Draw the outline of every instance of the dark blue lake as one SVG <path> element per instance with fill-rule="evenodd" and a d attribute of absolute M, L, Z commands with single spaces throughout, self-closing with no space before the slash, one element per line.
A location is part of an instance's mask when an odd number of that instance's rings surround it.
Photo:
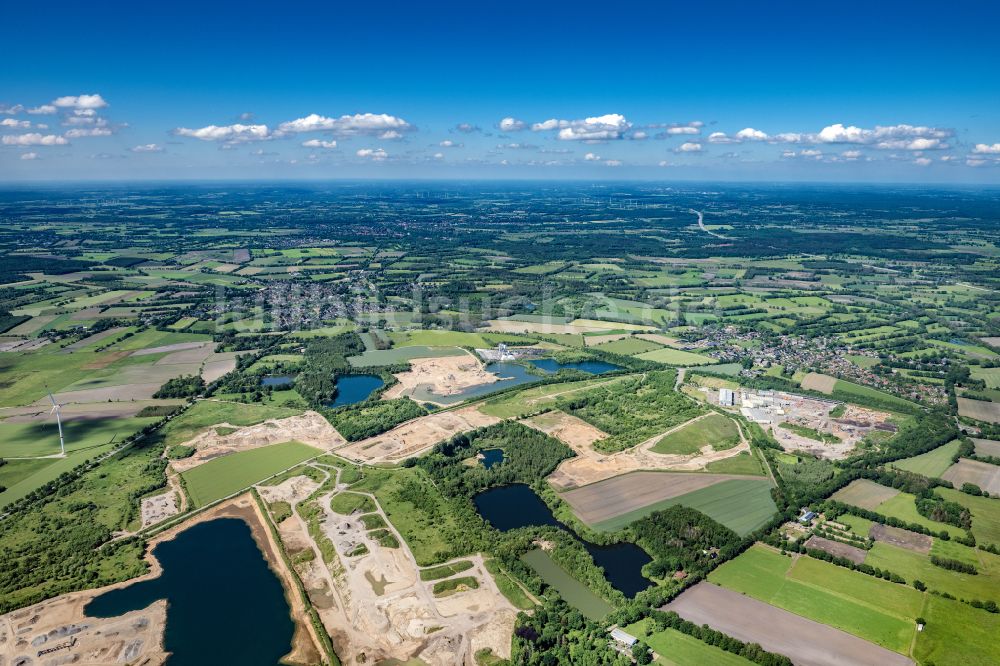
<path fill-rule="evenodd" d="M 153 553 L 164 569 L 158 578 L 142 581 L 98 596 L 85 607 L 84 613 L 93 617 L 110 617 L 141 609 L 162 598 L 168 602 L 164 648 L 171 653 L 170 666 L 207 666 L 221 664 L 239 664 L 243 666 L 276 666 L 291 647 L 294 627 L 281 583 L 269 568 L 246 523 L 236 518 L 222 518 L 198 524 L 157 545 Z"/>
<path fill-rule="evenodd" d="M 493 448 L 489 449 L 484 449 L 480 452 L 483 456 L 479 459 L 484 468 L 489 469 L 503 462 L 505 459 L 505 455 L 503 450 L 498 448 Z"/>
<path fill-rule="evenodd" d="M 294 382 L 294 377 L 290 376 L 264 376 L 261 381 L 261 386 L 284 387 L 291 386 Z"/>
<path fill-rule="evenodd" d="M 381 388 L 385 383 L 382 378 L 376 375 L 340 375 L 336 379 L 337 394 L 334 400 L 325 406 L 330 407 L 340 407 L 358 403 L 364 401 L 375 391 Z"/>
<path fill-rule="evenodd" d="M 539 525 L 550 525 L 564 529 L 580 541 L 593 558 L 596 564 L 604 569 L 607 580 L 617 589 L 630 598 L 650 586 L 652 582 L 641 574 L 642 567 L 653 559 L 643 549 L 631 543 L 622 543 L 606 546 L 591 543 L 580 537 L 570 528 L 556 519 L 549 508 L 530 486 L 523 484 L 512 484 L 489 489 L 476 495 L 473 500 L 479 514 L 495 528 L 504 532 L 523 527 Z"/>
<path fill-rule="evenodd" d="M 547 372 L 554 373 L 564 369 L 581 371 L 597 375 L 612 371 L 621 369 L 620 366 L 610 363 L 596 360 L 567 363 L 560 363 L 553 359 L 537 359 L 529 361 L 531 364 L 540 369 Z"/>

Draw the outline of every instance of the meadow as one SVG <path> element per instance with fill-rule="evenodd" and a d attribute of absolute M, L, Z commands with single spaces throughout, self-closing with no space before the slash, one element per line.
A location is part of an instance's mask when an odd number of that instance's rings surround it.
<path fill-rule="evenodd" d="M 891 466 L 931 478 L 940 478 L 945 471 L 952 465 L 952 459 L 959 449 L 960 443 L 957 439 L 923 454 L 893 462 Z"/>
<path fill-rule="evenodd" d="M 656 443 L 651 450 L 654 453 L 684 455 L 696 453 L 704 446 L 710 445 L 717 451 L 731 448 L 739 443 L 740 437 L 739 430 L 731 418 L 714 413 L 697 420 L 665 436 Z"/>
<path fill-rule="evenodd" d="M 271 476 L 321 454 L 319 450 L 307 445 L 296 442 L 287 442 L 234 453 L 210 460 L 181 474 L 185 488 L 194 507 L 201 507 L 245 489 Z"/>

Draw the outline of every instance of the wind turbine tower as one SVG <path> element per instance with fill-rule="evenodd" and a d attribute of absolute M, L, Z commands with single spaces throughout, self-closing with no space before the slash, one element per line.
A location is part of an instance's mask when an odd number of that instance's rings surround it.
<path fill-rule="evenodd" d="M 61 407 L 55 400 L 50 390 L 49 396 L 53 406 L 50 413 L 54 413 L 56 417 L 59 433 L 61 452 L 61 456 L 65 458 L 65 446 L 60 413 Z"/>

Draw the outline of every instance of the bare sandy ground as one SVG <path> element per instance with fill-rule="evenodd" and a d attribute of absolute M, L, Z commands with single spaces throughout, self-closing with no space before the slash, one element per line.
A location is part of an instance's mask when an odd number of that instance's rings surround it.
<path fill-rule="evenodd" d="M 827 375 L 811 372 L 806 375 L 800 383 L 801 387 L 805 389 L 814 390 L 828 395 L 832 393 L 837 380 L 836 378 Z"/>
<path fill-rule="evenodd" d="M 99 388 L 63 391 L 55 394 L 56 399 L 60 404 L 81 403 L 91 403 L 113 401 L 150 400 L 166 380 L 151 383 L 147 382 L 139 383 L 129 383 Z M 39 400 L 34 404 L 43 405 L 48 402 L 48 395 L 43 400 Z"/>
<path fill-rule="evenodd" d="M 419 387 L 423 387 L 440 396 L 454 395 L 470 387 L 497 382 L 497 375 L 484 369 L 483 363 L 471 355 L 414 359 L 410 361 L 411 370 L 394 375 L 399 382 L 383 393 L 382 399 L 391 399 L 411 395 Z"/>
<path fill-rule="evenodd" d="M 598 345 L 603 343 L 615 341 L 628 338 L 630 334 L 624 333 L 619 333 L 617 334 L 597 335 L 584 337 L 584 345 L 588 347 Z"/>
<path fill-rule="evenodd" d="M 195 454 L 187 458 L 170 461 L 173 468 L 180 472 L 185 471 L 217 457 L 232 453 L 290 441 L 298 441 L 324 451 L 342 445 L 345 441 L 326 419 L 316 412 L 308 411 L 300 415 L 282 419 L 273 419 L 252 426 L 240 427 L 226 423 L 216 424 L 183 444 L 196 448 Z M 235 432 L 225 435 L 219 435 L 215 428 L 236 428 Z"/>
<path fill-rule="evenodd" d="M 959 415 L 974 419 L 994 423 L 1000 423 L 1000 403 L 989 402 L 969 399 L 961 397 L 958 398 Z"/>
<path fill-rule="evenodd" d="M 993 495 L 1000 494 L 1000 466 L 962 458 L 942 474 L 942 478 L 951 482 L 960 489 L 963 483 L 972 483 Z"/>
<path fill-rule="evenodd" d="M 678 339 L 660 334 L 650 333 L 638 333 L 636 337 L 649 341 L 669 346 L 677 345 L 679 341 Z"/>
<path fill-rule="evenodd" d="M 572 448 L 592 449 L 593 443 L 609 436 L 599 429 L 583 420 L 559 410 L 553 411 L 524 419 L 522 423 L 552 436 L 565 443 Z"/>
<path fill-rule="evenodd" d="M 840 542 L 813 535 L 803 544 L 808 548 L 816 549 L 826 552 L 835 556 L 845 558 L 857 564 L 863 563 L 867 555 L 867 550 Z"/>
<path fill-rule="evenodd" d="M 1000 457 L 1000 441 L 973 438 L 972 440 L 975 446 L 975 450 L 974 451 L 976 456 L 983 456 Z"/>
<path fill-rule="evenodd" d="M 234 354 L 228 358 L 216 358 L 227 354 L 212 354 L 204 363 L 202 367 L 201 374 L 202 379 L 207 383 L 211 383 L 236 369 L 236 355 Z"/>
<path fill-rule="evenodd" d="M 933 537 L 890 526 L 874 523 L 870 530 L 869 536 L 876 540 L 926 555 L 930 552 L 933 544 Z"/>
<path fill-rule="evenodd" d="M 472 561 L 475 566 L 457 576 L 473 576 L 481 583 L 478 589 L 459 592 L 442 598 L 433 596 L 434 581 L 421 581 L 418 568 L 411 552 L 379 508 L 378 512 L 400 542 L 400 548 L 386 548 L 370 537 L 358 517 L 338 515 L 329 509 L 330 494 L 319 499 L 324 512 L 322 530 L 333 543 L 338 555 L 338 570 L 333 579 L 337 600 L 323 618 L 335 640 L 337 651 L 345 663 L 378 663 L 388 658 L 405 662 L 416 658 L 432 666 L 451 666 L 455 664 L 474 664 L 474 651 L 489 647 L 496 656 L 509 657 L 509 647 L 516 611 L 495 585 L 479 555 L 461 558 Z M 363 554 L 354 554 L 361 544 L 368 550 Z"/>
<path fill-rule="evenodd" d="M 607 454 L 597 451 L 583 438 L 576 440 L 563 440 L 577 453 L 577 457 L 564 460 L 548 478 L 549 483 L 556 489 L 562 491 L 586 485 L 631 472 L 643 470 L 695 471 L 705 468 L 708 463 L 732 457 L 749 450 L 749 443 L 741 436 L 741 443 L 727 450 L 715 451 L 709 444 L 694 454 L 684 455 L 654 453 L 651 449 L 665 436 L 692 422 L 688 421 L 655 436 L 629 449 L 615 453 Z"/>
<path fill-rule="evenodd" d="M 84 616 L 83 609 L 90 601 L 106 590 L 95 590 L 64 595 L 0 616 L 0 664 L 57 664 L 100 665 L 122 663 L 142 663 L 150 666 L 165 664 L 167 657 L 162 643 L 166 619 L 166 600 L 156 601 L 147 608 L 116 617 L 100 619 Z M 51 654 L 40 654 L 43 650 L 52 650 Z"/>
<path fill-rule="evenodd" d="M 879 505 L 897 495 L 900 491 L 874 482 L 866 479 L 857 479 L 835 493 L 831 496 L 833 500 L 870 510 L 876 509 Z"/>
<path fill-rule="evenodd" d="M 846 664 L 857 666 L 911 666 L 913 661 L 904 656 L 842 631 L 797 615 L 708 582 L 701 582 L 686 591 L 662 609 L 676 612 L 685 619 L 699 625 L 704 624 L 743 641 L 759 643 L 766 650 L 787 656 L 798 666 L 842 666 Z"/>
<path fill-rule="evenodd" d="M 423 452 L 439 442 L 449 438 L 454 434 L 497 423 L 500 419 L 480 413 L 475 407 L 466 407 L 461 409 L 436 413 L 414 419 L 377 436 L 358 441 L 337 450 L 337 454 L 354 461 L 367 463 L 386 462 L 396 462 Z"/>
<path fill-rule="evenodd" d="M 568 502 L 577 516 L 587 524 L 592 525 L 644 507 L 731 479 L 747 479 L 752 477 L 736 475 L 696 473 L 640 472 L 635 472 L 608 479 L 563 493 L 561 497 Z M 768 480 L 764 477 L 758 477 L 761 483 L 767 484 Z"/>

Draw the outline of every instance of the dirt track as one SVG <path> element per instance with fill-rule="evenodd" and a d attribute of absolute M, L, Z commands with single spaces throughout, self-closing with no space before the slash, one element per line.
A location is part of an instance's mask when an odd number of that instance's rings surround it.
<path fill-rule="evenodd" d="M 561 439 L 577 453 L 577 457 L 563 461 L 547 479 L 553 487 L 561 491 L 586 485 L 631 472 L 643 470 L 694 471 L 704 469 L 708 463 L 732 457 L 749 450 L 749 444 L 741 433 L 741 444 L 718 452 L 707 445 L 700 451 L 690 455 L 657 454 L 651 450 L 663 437 L 686 426 L 693 421 L 709 415 L 708 413 L 661 433 L 627 450 L 609 454 L 596 451 L 589 436 L 578 439 Z M 526 421 L 526 425 L 534 425 L 531 421 Z"/>
<path fill-rule="evenodd" d="M 787 656 L 798 666 L 910 666 L 914 662 L 906 657 L 847 633 L 805 618 L 708 582 L 700 582 L 662 609 L 676 612 L 682 617 L 698 625 L 705 624 L 742 641 L 759 643 L 766 650 Z"/>
<path fill-rule="evenodd" d="M 367 463 L 394 462 L 422 453 L 437 443 L 449 438 L 455 434 L 500 422 L 498 418 L 482 414 L 474 407 L 467 407 L 458 410 L 435 413 L 412 420 L 380 435 L 359 441 L 337 450 L 337 454 L 354 461 Z"/>

